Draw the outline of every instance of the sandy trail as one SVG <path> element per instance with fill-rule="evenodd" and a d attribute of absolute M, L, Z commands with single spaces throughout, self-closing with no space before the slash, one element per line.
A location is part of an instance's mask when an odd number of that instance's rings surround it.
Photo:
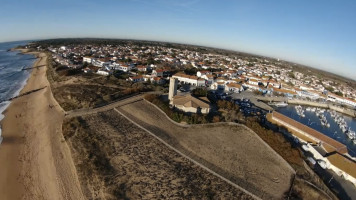
<path fill-rule="evenodd" d="M 10 106 L 5 112 L 5 117 L 1 123 L 2 124 L 4 141 L 0 146 L 0 160 L 1 164 L 0 177 L 0 199 L 83 199 L 82 193 L 70 152 L 61 132 L 64 113 L 62 109 L 55 100 L 52 94 L 50 86 L 46 76 L 47 66 L 33 69 L 29 79 L 21 94 L 40 88 L 45 87 L 44 89 L 29 94 L 13 100 Z M 34 65 L 34 67 L 47 64 L 47 56 L 43 53 L 37 53 L 38 59 Z"/>

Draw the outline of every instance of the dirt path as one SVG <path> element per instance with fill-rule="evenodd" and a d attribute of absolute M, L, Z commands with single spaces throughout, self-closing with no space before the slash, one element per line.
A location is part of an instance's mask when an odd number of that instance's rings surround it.
<path fill-rule="evenodd" d="M 195 160 L 226 178 L 239 185 L 248 191 L 264 199 L 281 199 L 288 190 L 290 186 L 290 181 L 295 171 L 254 133 L 250 130 L 243 126 L 230 126 L 226 124 L 184 127 L 178 126 L 170 121 L 158 110 L 155 107 L 144 101 L 140 101 L 134 103 L 119 107 L 118 110 L 138 124 L 158 136 L 169 144 Z"/>
<path fill-rule="evenodd" d="M 4 139 L 0 147 L 0 160 L 1 164 L 0 177 L 0 199 L 83 199 L 83 197 L 75 169 L 68 146 L 64 141 L 62 133 L 62 125 L 64 113 L 53 97 L 46 75 L 47 67 L 36 68 L 36 66 L 47 65 L 47 58 L 45 53 L 37 54 L 39 58 L 34 65 L 34 68 L 28 81 L 21 93 L 25 93 L 36 89 L 45 87 L 44 89 L 25 95 L 14 100 L 6 111 L 4 120 L 2 121 L 3 135 Z"/>

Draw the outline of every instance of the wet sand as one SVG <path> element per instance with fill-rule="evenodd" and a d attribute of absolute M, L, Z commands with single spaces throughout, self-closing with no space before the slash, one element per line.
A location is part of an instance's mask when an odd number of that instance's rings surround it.
<path fill-rule="evenodd" d="M 64 114 L 62 109 L 53 97 L 49 83 L 46 76 L 47 67 L 38 67 L 33 70 L 29 79 L 20 94 L 29 93 L 11 101 L 12 102 L 4 113 L 5 117 L 1 122 L 3 141 L 0 147 L 0 199 L 84 199 L 82 193 L 70 152 L 62 134 L 62 125 Z M 33 67 L 47 65 L 47 56 L 43 53 L 34 53 L 38 58 Z M 40 90 L 29 92 L 40 88 L 44 88 Z"/>

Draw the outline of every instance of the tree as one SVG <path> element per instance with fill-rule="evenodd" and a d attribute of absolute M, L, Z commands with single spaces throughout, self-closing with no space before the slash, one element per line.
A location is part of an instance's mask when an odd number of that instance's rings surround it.
<path fill-rule="evenodd" d="M 295 79 L 295 76 L 293 72 L 289 72 L 288 75 L 289 77 Z"/>
<path fill-rule="evenodd" d="M 203 88 L 197 88 L 193 90 L 192 93 L 194 96 L 199 97 L 206 97 L 208 92 L 207 89 Z"/>
<path fill-rule="evenodd" d="M 220 117 L 216 115 L 216 116 L 213 117 L 213 122 L 215 123 L 220 122 Z"/>
<path fill-rule="evenodd" d="M 191 68 L 187 68 L 183 71 L 187 74 L 190 75 L 196 75 L 197 71 L 197 69 L 193 67 Z"/>
<path fill-rule="evenodd" d="M 331 92 L 334 92 L 334 88 L 330 86 L 326 87 L 325 88 L 325 89 Z"/>
<path fill-rule="evenodd" d="M 343 93 L 339 91 L 337 92 L 335 92 L 335 94 L 343 97 Z"/>

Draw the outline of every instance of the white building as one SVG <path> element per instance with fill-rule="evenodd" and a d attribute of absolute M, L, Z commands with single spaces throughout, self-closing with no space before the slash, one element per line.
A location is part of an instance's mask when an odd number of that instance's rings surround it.
<path fill-rule="evenodd" d="M 88 63 L 92 63 L 92 58 L 90 57 L 83 57 L 83 64 L 84 62 Z"/>
<path fill-rule="evenodd" d="M 126 72 L 130 71 L 132 69 L 131 66 L 125 65 L 120 65 L 119 68 L 119 70 Z"/>
<path fill-rule="evenodd" d="M 105 70 L 99 69 L 97 72 L 97 74 L 105 76 L 109 76 L 110 74 L 111 73 Z"/>
<path fill-rule="evenodd" d="M 345 98 L 334 94 L 330 92 L 329 92 L 327 96 L 327 100 L 330 101 L 339 103 L 344 104 L 351 106 L 356 107 L 356 101 L 351 99 Z"/>
<path fill-rule="evenodd" d="M 178 79 L 179 82 L 186 84 L 188 84 L 196 86 L 205 86 L 205 81 L 206 83 L 205 79 L 198 78 L 197 76 L 193 76 L 187 75 L 183 73 L 178 73 L 176 74 L 175 74 L 171 77 Z"/>
<path fill-rule="evenodd" d="M 111 61 L 110 63 L 110 60 L 106 59 L 92 59 L 92 64 L 95 66 L 99 67 L 103 67 L 109 65 L 110 65 Z"/>
<path fill-rule="evenodd" d="M 237 83 L 228 83 L 230 84 L 226 84 L 225 87 L 225 91 L 228 91 L 238 93 L 244 90 L 242 85 Z"/>

